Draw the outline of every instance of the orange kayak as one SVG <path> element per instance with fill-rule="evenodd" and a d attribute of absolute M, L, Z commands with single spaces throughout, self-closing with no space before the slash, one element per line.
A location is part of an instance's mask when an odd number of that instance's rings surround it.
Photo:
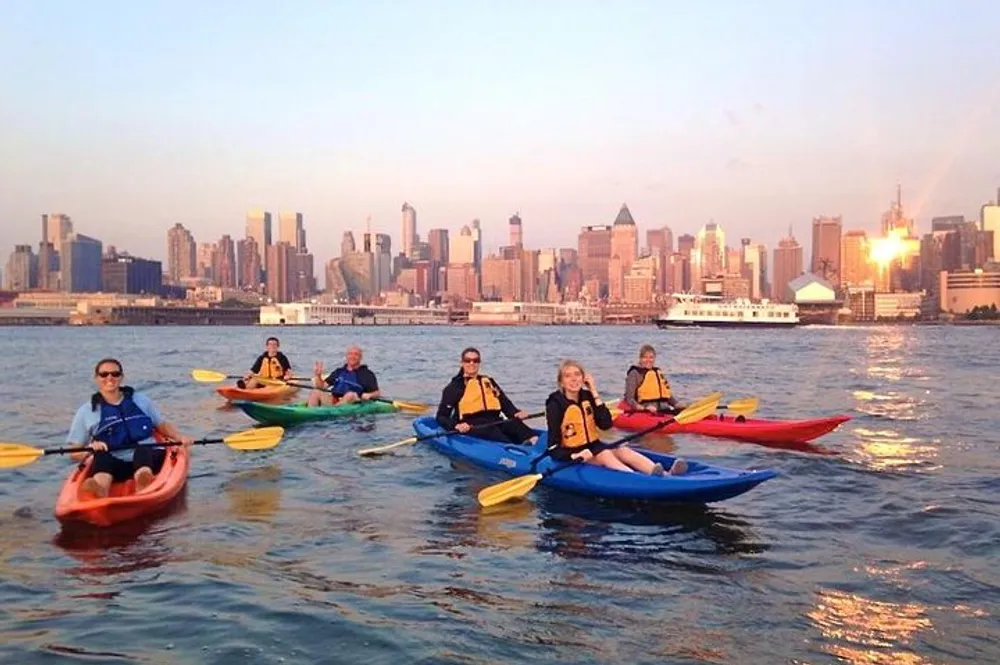
<path fill-rule="evenodd" d="M 286 385 L 278 385 L 274 386 L 266 386 L 250 389 L 242 389 L 236 386 L 222 386 L 215 389 L 221 396 L 230 401 L 238 400 L 259 402 L 270 401 L 280 399 L 291 395 L 298 391 L 298 387 Z"/>
<path fill-rule="evenodd" d="M 167 506 L 184 488 L 189 473 L 190 453 L 181 446 L 172 446 L 167 449 L 166 459 L 160 471 L 149 486 L 140 493 L 136 494 L 133 480 L 113 484 L 109 497 L 81 500 L 78 495 L 80 486 L 89 476 L 94 457 L 90 457 L 76 466 L 62 486 L 55 508 L 55 516 L 62 523 L 84 523 L 105 527 L 155 512 Z"/>

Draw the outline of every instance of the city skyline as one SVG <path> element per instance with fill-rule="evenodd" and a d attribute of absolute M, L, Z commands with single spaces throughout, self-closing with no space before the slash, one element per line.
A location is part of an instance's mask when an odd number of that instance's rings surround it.
<path fill-rule="evenodd" d="M 454 6 L 442 22 L 420 5 L 309 8 L 296 14 L 251 4 L 237 12 L 186 4 L 86 8 L 59 3 L 4 5 L 0 51 L 13 66 L 0 111 L 10 142 L 0 156 L 0 217 L 5 247 L 33 240 L 39 213 L 64 210 L 91 234 L 150 258 L 166 259 L 158 231 L 181 221 L 201 238 L 238 237 L 246 209 L 302 211 L 318 265 L 336 255 L 342 231 L 359 229 L 370 214 L 374 228 L 398 238 L 399 201 L 409 201 L 419 212 L 419 227 L 456 229 L 478 217 L 490 252 L 503 243 L 510 214 L 523 217 L 525 246 L 562 247 L 583 226 L 609 223 L 619 203 L 626 200 L 640 225 L 692 232 L 711 220 L 773 248 L 791 223 L 800 239 L 814 216 L 842 216 L 844 227 L 874 230 L 897 182 L 906 183 L 912 216 L 925 226 L 931 217 L 957 213 L 973 220 L 1000 180 L 994 156 L 1000 146 L 997 89 L 1000 65 L 988 52 L 1000 7 L 965 4 L 962 12 L 915 4 L 902 16 L 891 7 L 851 3 L 819 8 L 780 3 L 765 15 L 734 2 L 677 11 L 667 4 Z M 278 27 L 290 48 L 250 54 L 243 44 L 250 34 L 266 40 Z M 893 43 L 921 44 L 902 59 Z M 40 52 L 30 46 L 43 38 L 53 47 Z M 73 104 L 50 104 L 52 95 L 73 99 Z M 699 47 L 708 35 L 720 48 Z M 625 49 L 611 35 L 628 35 Z"/>

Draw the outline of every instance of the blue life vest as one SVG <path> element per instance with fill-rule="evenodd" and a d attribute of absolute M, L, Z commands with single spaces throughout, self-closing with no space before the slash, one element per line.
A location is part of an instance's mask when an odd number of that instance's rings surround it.
<path fill-rule="evenodd" d="M 155 427 L 150 417 L 137 406 L 131 396 L 131 391 L 124 391 L 123 400 L 117 405 L 112 405 L 100 400 L 100 421 L 92 438 L 107 444 L 110 451 L 122 448 L 131 444 L 138 444 L 152 437 Z"/>
<path fill-rule="evenodd" d="M 349 392 L 354 392 L 360 395 L 364 390 L 363 386 L 359 383 L 357 370 L 349 370 L 344 366 L 336 370 L 334 374 L 334 381 L 331 387 L 331 392 L 336 395 L 341 396 Z"/>

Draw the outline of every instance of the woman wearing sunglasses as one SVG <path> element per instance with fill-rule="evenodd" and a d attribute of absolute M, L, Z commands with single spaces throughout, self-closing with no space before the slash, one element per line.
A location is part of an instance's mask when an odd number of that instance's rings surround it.
<path fill-rule="evenodd" d="M 122 482 L 134 477 L 137 492 L 147 488 L 163 465 L 165 454 L 164 448 L 151 445 L 126 446 L 155 443 L 154 434 L 159 433 L 168 439 L 190 446 L 194 440 L 184 436 L 170 423 L 164 420 L 155 405 L 149 398 L 130 387 L 121 385 L 124 373 L 121 362 L 109 357 L 98 362 L 94 371 L 94 379 L 99 390 L 75 414 L 67 439 L 68 444 L 90 447 L 93 455 L 92 476 L 82 483 L 80 491 L 98 498 L 106 497 L 109 493 L 112 482 Z M 74 453 L 73 459 L 80 460 L 92 453 Z"/>
<path fill-rule="evenodd" d="M 481 355 L 477 348 L 470 347 L 463 350 L 461 357 L 461 369 L 443 391 L 436 419 L 443 428 L 465 433 L 476 427 L 475 438 L 511 443 L 536 443 L 537 434 L 521 421 L 529 414 L 517 408 L 493 379 L 480 373 Z M 502 413 L 507 419 L 498 424 L 485 426 L 499 421 Z"/>

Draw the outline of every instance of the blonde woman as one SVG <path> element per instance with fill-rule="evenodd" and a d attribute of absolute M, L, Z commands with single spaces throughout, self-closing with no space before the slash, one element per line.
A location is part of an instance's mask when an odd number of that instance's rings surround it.
<path fill-rule="evenodd" d="M 576 360 L 566 360 L 561 363 L 557 375 L 558 389 L 549 395 L 546 402 L 546 414 L 548 430 L 548 449 L 553 458 L 561 461 L 578 460 L 625 472 L 637 472 L 649 475 L 664 476 L 665 472 L 662 466 L 628 447 L 607 448 L 599 439 L 600 431 L 612 428 L 612 416 L 599 394 L 594 380 Z M 682 475 L 687 469 L 687 463 L 677 458 L 669 471 L 670 475 Z"/>

